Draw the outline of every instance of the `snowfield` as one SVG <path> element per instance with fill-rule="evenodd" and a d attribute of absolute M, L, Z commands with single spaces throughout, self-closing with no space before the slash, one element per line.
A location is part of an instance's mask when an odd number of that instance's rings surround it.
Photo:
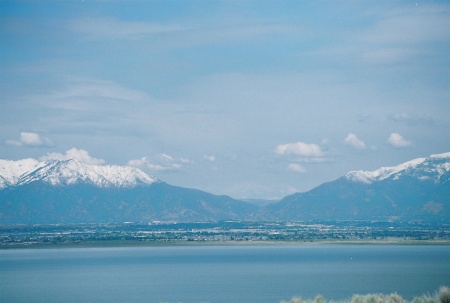
<path fill-rule="evenodd" d="M 100 187 L 121 187 L 130 188 L 142 184 L 151 184 L 157 181 L 157 179 L 148 175 L 140 169 L 126 166 L 108 165 L 92 165 L 83 163 L 77 160 L 67 160 L 61 161 L 57 160 L 41 162 L 33 159 L 26 159 L 18 161 L 0 160 L 0 189 L 10 186 L 23 185 L 36 181 L 42 181 L 54 185 L 68 185 L 80 183 L 88 183 Z"/>

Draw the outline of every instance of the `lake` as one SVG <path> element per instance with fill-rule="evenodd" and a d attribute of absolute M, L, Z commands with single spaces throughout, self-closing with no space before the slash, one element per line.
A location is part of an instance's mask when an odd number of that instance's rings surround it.
<path fill-rule="evenodd" d="M 183 246 L 149 247 L 85 248 L 22 249 L 0 250 L 0 302 L 171 302 L 198 303 L 202 302 L 219 303 L 253 302 L 266 303 L 290 299 L 293 295 L 313 299 L 318 293 L 331 300 L 345 299 L 356 293 L 397 293 L 408 299 L 427 293 L 434 293 L 442 285 L 450 286 L 450 245 L 292 245 L 288 246 Z"/>

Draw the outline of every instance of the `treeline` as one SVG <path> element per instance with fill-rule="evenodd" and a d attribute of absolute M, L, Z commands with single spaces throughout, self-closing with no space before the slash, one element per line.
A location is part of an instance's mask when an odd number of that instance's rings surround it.
<path fill-rule="evenodd" d="M 303 299 L 299 297 L 295 297 L 288 301 L 283 300 L 279 303 L 450 303 L 450 290 L 447 286 L 443 286 L 434 294 L 425 294 L 421 296 L 413 298 L 410 302 L 406 300 L 396 293 L 388 295 L 381 294 L 353 295 L 350 299 L 346 300 L 334 301 L 325 299 L 323 296 L 319 295 L 312 299 Z"/>

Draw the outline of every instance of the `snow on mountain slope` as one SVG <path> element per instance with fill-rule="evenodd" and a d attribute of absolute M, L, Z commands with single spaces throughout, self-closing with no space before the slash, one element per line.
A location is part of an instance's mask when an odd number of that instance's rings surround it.
<path fill-rule="evenodd" d="M 81 183 L 86 183 L 101 187 L 133 187 L 143 184 L 150 184 L 156 182 L 156 178 L 149 176 L 140 169 L 126 166 L 106 165 L 89 165 L 76 160 L 70 160 L 60 161 L 56 160 L 52 161 L 41 162 L 31 159 L 12 161 L 1 160 L 0 165 L 0 189 L 14 185 L 22 185 L 37 181 L 42 181 L 54 185 L 69 185 Z"/>
<path fill-rule="evenodd" d="M 450 171 L 450 152 L 447 153 L 432 155 L 428 158 L 419 158 L 391 167 L 382 167 L 376 170 L 372 171 L 359 170 L 350 172 L 345 175 L 346 179 L 356 182 L 370 184 L 374 182 L 381 181 L 392 177 L 395 180 L 405 175 L 412 176 L 422 180 L 431 179 L 436 182 L 439 181 L 442 176 Z"/>
<path fill-rule="evenodd" d="M 0 159 L 0 189 L 11 185 L 15 185 L 23 175 L 25 175 L 45 165 L 45 162 L 40 162 L 34 159 L 25 159 L 17 161 L 5 160 Z"/>

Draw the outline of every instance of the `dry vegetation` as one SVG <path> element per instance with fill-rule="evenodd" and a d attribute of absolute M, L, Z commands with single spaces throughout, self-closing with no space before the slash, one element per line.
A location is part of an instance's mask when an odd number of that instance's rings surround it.
<path fill-rule="evenodd" d="M 312 299 L 303 299 L 299 297 L 295 297 L 288 301 L 282 301 L 279 303 L 450 303 L 450 290 L 447 286 L 442 286 L 434 295 L 428 294 L 413 298 L 412 300 L 408 302 L 399 295 L 395 293 L 395 294 L 386 295 L 382 294 L 353 295 L 349 300 L 334 301 L 325 299 L 323 296 L 319 295 Z"/>

